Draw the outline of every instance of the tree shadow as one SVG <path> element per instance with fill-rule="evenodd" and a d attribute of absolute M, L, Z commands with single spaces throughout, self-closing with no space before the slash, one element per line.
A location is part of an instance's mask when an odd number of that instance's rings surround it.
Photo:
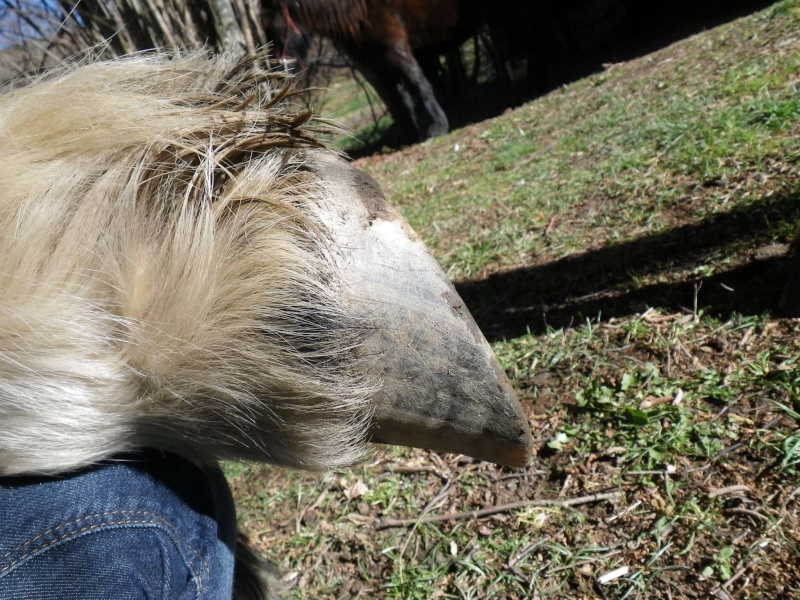
<path fill-rule="evenodd" d="M 549 327 L 562 328 L 601 315 L 603 319 L 641 313 L 649 307 L 658 308 L 671 313 L 699 308 L 706 313 L 725 318 L 733 314 L 753 315 L 779 311 L 780 297 L 796 263 L 784 256 L 755 261 L 751 249 L 770 244 L 775 232 L 774 224 L 783 221 L 800 222 L 800 191 L 796 190 L 711 216 L 698 222 L 636 239 L 574 254 L 546 264 L 520 268 L 491 276 L 482 280 L 461 282 L 455 285 L 487 338 L 493 340 L 517 337 L 527 332 L 542 333 Z M 644 278 L 658 282 L 642 286 L 635 282 Z M 689 273 L 676 281 L 676 273 Z M 751 257 L 742 265 L 741 256 Z M 715 271 L 706 277 L 704 270 Z M 735 265 L 726 269 L 725 262 Z"/>

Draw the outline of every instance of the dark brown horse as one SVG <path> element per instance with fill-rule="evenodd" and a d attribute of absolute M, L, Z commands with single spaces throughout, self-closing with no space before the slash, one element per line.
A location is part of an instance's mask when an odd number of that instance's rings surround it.
<path fill-rule="evenodd" d="M 532 11 L 526 2 L 515 0 L 499 0 L 493 3 L 475 0 L 265 0 L 264 9 L 265 23 L 278 48 L 296 47 L 301 30 L 310 34 L 330 38 L 345 52 L 381 96 L 408 141 L 421 140 L 446 133 L 449 127 L 447 116 L 437 100 L 431 83 L 420 64 L 422 57 L 443 54 L 458 47 L 484 23 L 502 23 L 501 30 L 509 36 L 527 43 L 526 29 L 530 28 Z"/>

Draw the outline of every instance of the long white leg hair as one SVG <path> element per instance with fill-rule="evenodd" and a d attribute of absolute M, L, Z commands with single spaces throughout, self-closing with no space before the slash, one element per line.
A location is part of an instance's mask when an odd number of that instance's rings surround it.
<path fill-rule="evenodd" d="M 324 468 L 353 463 L 363 456 L 371 411 L 369 399 L 377 384 L 358 368 L 362 343 L 370 325 L 347 308 L 347 293 L 334 266 L 336 249 L 307 204 L 335 200 L 321 178 L 305 164 L 319 149 L 308 112 L 293 110 L 286 98 L 292 90 L 282 76 L 260 72 L 254 60 L 196 55 L 174 58 L 144 55 L 57 71 L 28 86 L 0 97 L 0 363 L 0 474 L 63 472 L 133 448 L 154 447 L 177 452 L 203 463 L 234 456 L 306 468 Z"/>

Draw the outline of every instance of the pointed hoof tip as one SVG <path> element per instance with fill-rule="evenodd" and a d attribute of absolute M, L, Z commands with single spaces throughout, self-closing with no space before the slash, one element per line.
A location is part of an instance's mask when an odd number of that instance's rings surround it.
<path fill-rule="evenodd" d="M 507 440 L 502 441 L 470 448 L 465 451 L 463 449 L 460 453 L 468 455 L 479 460 L 493 463 L 500 466 L 515 468 L 522 468 L 526 467 L 530 464 L 532 457 L 532 440 L 529 432 L 527 430 L 521 433 L 519 441 L 511 442 Z"/>
<path fill-rule="evenodd" d="M 526 467 L 531 461 L 533 441 L 527 426 L 520 426 L 516 433 L 511 435 L 485 430 L 469 430 L 441 421 L 435 423 L 415 415 L 394 413 L 389 415 L 384 414 L 374 423 L 371 433 L 371 442 L 376 443 L 422 448 L 461 455 L 507 467 L 518 468 Z"/>

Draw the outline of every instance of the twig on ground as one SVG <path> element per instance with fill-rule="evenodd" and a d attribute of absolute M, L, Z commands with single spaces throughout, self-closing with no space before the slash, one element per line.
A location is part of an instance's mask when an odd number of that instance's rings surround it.
<path fill-rule="evenodd" d="M 643 503 L 639 500 L 634 502 L 634 503 L 627 507 L 621 512 L 619 512 L 606 519 L 606 523 L 610 523 L 634 510 Z"/>
<path fill-rule="evenodd" d="M 558 499 L 537 499 L 520 501 L 477 510 L 408 519 L 386 519 L 376 524 L 376 529 L 381 529 L 411 526 L 423 523 L 432 523 L 471 518 L 476 519 L 521 508 L 534 507 L 567 507 L 603 501 L 613 501 L 622 498 L 622 492 L 618 491 L 600 493 L 562 500 Z"/>
<path fill-rule="evenodd" d="M 727 592 L 721 588 L 717 588 L 710 594 L 718 600 L 732 600 L 731 596 Z"/>
<path fill-rule="evenodd" d="M 751 493 L 751 489 L 745 485 L 734 485 L 726 487 L 711 490 L 708 494 L 709 498 L 713 498 L 725 495 L 735 494 L 742 493 Z"/>
<path fill-rule="evenodd" d="M 727 404 L 717 413 L 711 418 L 711 422 L 712 421 L 716 420 L 722 416 L 731 408 L 741 400 L 744 396 L 744 394 L 738 394 L 734 399 Z"/>
<path fill-rule="evenodd" d="M 320 494 L 316 500 L 313 504 L 302 509 L 299 516 L 296 520 L 296 526 L 299 527 L 300 523 L 304 522 L 305 518 L 308 513 L 316 510 L 323 502 L 328 495 L 328 490 L 323 490 Z"/>
<path fill-rule="evenodd" d="M 559 493 L 559 496 L 564 496 L 566 493 L 572 481 L 572 476 L 571 474 L 567 474 L 562 485 L 561 489 Z"/>
<path fill-rule="evenodd" d="M 718 460 L 723 456 L 732 452 L 733 452 L 743 446 L 744 446 L 745 442 L 740 441 L 728 446 L 713 456 L 712 461 L 716 462 Z"/>
<path fill-rule="evenodd" d="M 738 570 L 733 576 L 720 586 L 723 589 L 728 590 L 734 582 L 738 580 L 750 567 L 750 565 L 746 565 Z"/>
<path fill-rule="evenodd" d="M 510 557 L 508 564 L 509 568 L 512 568 L 520 561 L 531 552 L 540 546 L 546 543 L 552 539 L 552 537 L 546 534 L 545 536 L 529 544 L 514 556 Z M 563 532 L 563 528 L 559 533 Z"/>
<path fill-rule="evenodd" d="M 611 556 L 617 555 L 621 553 L 621 550 L 613 550 L 600 557 L 584 559 L 570 564 L 554 568 L 547 571 L 546 575 L 551 576 L 556 573 L 567 570 L 574 569 L 580 566 L 600 562 Z"/>
<path fill-rule="evenodd" d="M 557 215 L 553 215 L 550 219 L 547 226 L 546 226 L 544 234 L 546 237 L 550 237 L 550 236 L 555 225 L 557 220 Z"/>
<path fill-rule="evenodd" d="M 423 514 L 426 514 L 432 510 L 439 507 L 447 498 L 452 492 L 452 481 L 447 481 L 444 487 L 423 509 Z"/>
<path fill-rule="evenodd" d="M 652 470 L 634 470 L 623 472 L 623 476 L 640 476 L 653 475 L 666 476 L 670 475 L 675 476 L 679 476 L 680 472 L 672 465 L 667 465 L 666 469 Z"/>
<path fill-rule="evenodd" d="M 738 514 L 752 517 L 756 519 L 764 522 L 769 521 L 768 517 L 756 511 L 740 507 L 736 507 L 725 510 L 726 513 L 734 514 Z"/>

